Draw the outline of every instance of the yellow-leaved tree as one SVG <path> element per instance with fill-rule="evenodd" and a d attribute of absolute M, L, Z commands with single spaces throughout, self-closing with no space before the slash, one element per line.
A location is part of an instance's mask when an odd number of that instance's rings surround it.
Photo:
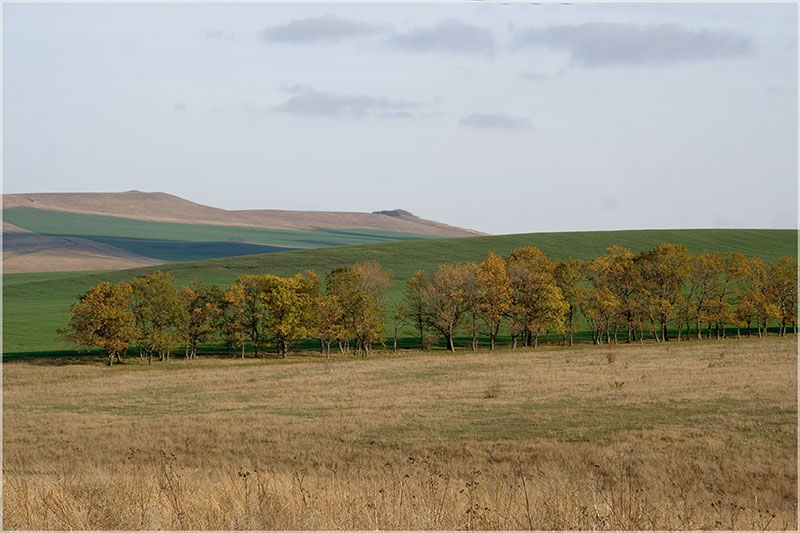
<path fill-rule="evenodd" d="M 288 278 L 284 278 L 272 275 L 265 275 L 262 281 L 262 290 L 259 295 L 264 311 L 264 324 L 267 332 L 275 346 L 278 355 L 286 359 L 289 346 L 298 339 L 308 336 L 311 331 L 313 306 L 317 290 L 317 275 L 312 271 L 307 271 L 305 276 L 298 274 Z"/>
<path fill-rule="evenodd" d="M 489 252 L 479 265 L 476 275 L 480 292 L 480 309 L 483 320 L 487 327 L 490 340 L 490 349 L 494 350 L 497 337 L 504 318 L 510 309 L 512 292 L 510 281 L 505 261 L 499 255 Z"/>
<path fill-rule="evenodd" d="M 554 330 L 559 333 L 564 332 L 564 320 L 569 308 L 554 278 L 556 263 L 535 247 L 523 247 L 515 249 L 509 256 L 507 267 L 512 293 L 512 303 L 510 313 L 512 317 L 512 336 L 514 345 L 516 345 L 516 335 L 521 333 L 524 346 L 536 347 L 540 335 Z"/>
<path fill-rule="evenodd" d="M 66 341 L 74 344 L 80 349 L 102 348 L 108 357 L 109 367 L 116 361 L 121 363 L 121 354 L 127 350 L 134 327 L 134 318 L 129 309 L 131 292 L 131 286 L 123 281 L 115 285 L 103 281 L 79 297 L 77 301 L 70 306 L 70 319 L 67 329 L 58 331 Z"/>

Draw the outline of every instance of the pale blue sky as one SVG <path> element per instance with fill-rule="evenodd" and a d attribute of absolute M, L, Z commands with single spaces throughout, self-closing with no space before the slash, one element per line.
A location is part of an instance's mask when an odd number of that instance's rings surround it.
<path fill-rule="evenodd" d="M 120 191 L 132 189 L 169 192 L 197 202 L 229 209 L 262 208 L 370 211 L 402 207 L 418 215 L 495 234 L 598 229 L 797 226 L 797 6 L 793 4 L 618 5 L 608 4 L 313 4 L 3 4 L 3 192 Z"/>

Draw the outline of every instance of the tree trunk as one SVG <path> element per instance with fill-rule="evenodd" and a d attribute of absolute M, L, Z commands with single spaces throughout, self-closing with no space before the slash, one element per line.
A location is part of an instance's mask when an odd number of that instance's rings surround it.
<path fill-rule="evenodd" d="M 447 349 L 452 352 L 456 352 L 453 340 L 452 334 L 447 334 L 446 337 Z"/>
<path fill-rule="evenodd" d="M 495 340 L 496 336 L 494 333 L 490 333 L 490 351 L 493 351 L 495 348 Z"/>

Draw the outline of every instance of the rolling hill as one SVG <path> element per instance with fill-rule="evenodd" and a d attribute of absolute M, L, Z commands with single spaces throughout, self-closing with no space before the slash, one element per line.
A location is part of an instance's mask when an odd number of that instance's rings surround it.
<path fill-rule="evenodd" d="M 6 272 L 28 272 L 130 268 L 154 264 L 277 252 L 299 249 L 433 238 L 473 236 L 479 233 L 419 218 L 404 210 L 361 213 L 262 210 L 258 211 L 229 211 L 201 205 L 167 194 L 130 191 L 125 193 L 61 193 L 4 195 L 3 202 Z"/>
<path fill-rule="evenodd" d="M 123 249 L 79 237 L 45 236 L 16 227 L 4 221 L 3 226 L 3 273 L 46 272 L 56 270 L 74 271 L 85 270 L 86 265 L 90 265 L 95 269 L 122 269 L 163 264 L 161 260 L 145 257 Z"/>
<path fill-rule="evenodd" d="M 739 251 L 749 256 L 758 256 L 771 263 L 783 256 L 797 256 L 797 230 L 740 230 L 702 229 L 697 230 L 643 230 L 600 232 L 541 233 L 450 239 L 438 239 L 314 249 L 180 263 L 120 271 L 13 274 L 4 276 L 3 350 L 5 354 L 28 352 L 47 352 L 67 348 L 58 344 L 56 330 L 67 324 L 69 306 L 80 294 L 101 281 L 117 282 L 157 269 L 173 273 L 179 285 L 198 279 L 225 287 L 243 273 L 289 275 L 312 268 L 320 275 L 336 267 L 367 260 L 377 261 L 392 272 L 394 288 L 390 296 L 391 301 L 399 301 L 405 281 L 418 269 L 430 272 L 441 262 L 480 261 L 489 250 L 504 255 L 520 246 L 536 246 L 553 259 L 562 260 L 570 256 L 589 259 L 601 254 L 608 246 L 619 244 L 635 251 L 650 248 L 662 242 L 683 243 L 692 253 Z"/>
<path fill-rule="evenodd" d="M 370 213 L 348 212 L 272 210 L 226 210 L 198 204 L 167 193 L 155 192 L 127 191 L 118 193 L 52 193 L 8 194 L 3 196 L 3 209 L 22 207 L 75 213 L 112 216 L 147 221 L 224 226 L 235 226 L 306 231 L 314 231 L 319 228 L 336 229 L 368 229 L 447 237 L 477 236 L 483 233 L 417 217 L 406 211 L 398 210 Z"/>

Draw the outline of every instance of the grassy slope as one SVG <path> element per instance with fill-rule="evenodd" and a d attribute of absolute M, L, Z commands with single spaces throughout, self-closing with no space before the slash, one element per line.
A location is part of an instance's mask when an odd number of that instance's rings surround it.
<path fill-rule="evenodd" d="M 291 249 L 364 244 L 400 240 L 427 239 L 429 235 L 365 229 L 320 229 L 316 231 L 302 231 L 246 227 L 152 222 L 117 217 L 80 214 L 31 208 L 10 208 L 3 211 L 3 219 L 16 226 L 44 235 L 77 236 L 117 247 L 145 256 L 168 261 L 187 261 L 225 256 L 273 252 L 278 247 Z M 255 245 L 267 245 L 261 249 Z"/>
<path fill-rule="evenodd" d="M 505 255 L 518 246 L 536 246 L 553 259 L 562 260 L 570 256 L 588 259 L 601 254 L 609 245 L 620 244 L 636 251 L 652 247 L 662 242 L 683 243 L 693 254 L 708 251 L 737 251 L 772 262 L 783 256 L 797 256 L 797 230 L 640 230 L 636 231 L 547 233 L 416 241 L 318 249 L 210 260 L 120 271 L 21 274 L 5 275 L 4 280 L 3 353 L 56 350 L 59 346 L 55 331 L 67 323 L 69 306 L 77 296 L 101 281 L 120 281 L 158 268 L 172 273 L 180 285 L 198 279 L 226 286 L 242 273 L 289 275 L 312 268 L 321 275 L 335 267 L 366 260 L 376 260 L 391 271 L 396 286 L 390 297 L 394 301 L 400 298 L 404 282 L 418 269 L 432 271 L 441 262 L 480 261 L 488 251 Z"/>

